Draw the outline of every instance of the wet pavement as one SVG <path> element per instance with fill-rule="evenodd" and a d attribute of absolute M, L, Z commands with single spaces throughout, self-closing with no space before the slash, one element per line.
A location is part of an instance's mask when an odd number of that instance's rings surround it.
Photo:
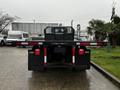
<path fill-rule="evenodd" d="M 107 79 L 98 72 L 93 68 L 90 69 L 85 72 L 74 72 L 70 70 L 66 70 L 62 69 L 58 70 L 48 70 L 45 72 L 36 72 L 28 71 L 27 68 L 27 49 L 25 48 L 7 47 L 0 47 L 0 90 L 120 90 L 119 88 L 118 88 L 114 85 Z"/>

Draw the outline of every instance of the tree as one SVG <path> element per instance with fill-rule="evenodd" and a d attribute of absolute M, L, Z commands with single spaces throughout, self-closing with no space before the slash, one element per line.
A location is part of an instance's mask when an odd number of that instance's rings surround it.
<path fill-rule="evenodd" d="M 115 5 L 113 5 L 112 11 L 112 15 L 110 20 L 112 21 L 110 22 L 105 23 L 105 22 L 101 20 L 93 19 L 90 21 L 89 22 L 89 26 L 87 28 L 88 34 L 91 35 L 95 35 L 95 38 L 98 42 L 100 40 L 104 40 L 106 38 L 107 34 L 108 34 L 111 45 L 116 46 L 116 45 L 120 45 L 120 17 L 116 15 L 115 10 Z"/>
<path fill-rule="evenodd" d="M 115 48 L 116 45 L 120 45 L 120 17 L 116 15 L 115 14 L 111 21 L 111 33 L 109 34 L 111 42 L 111 43 Z"/>
<path fill-rule="evenodd" d="M 95 19 L 97 20 L 93 19 L 90 21 L 89 22 L 89 27 L 88 25 L 87 30 L 89 35 L 94 35 L 95 33 L 95 40 L 97 41 L 101 41 L 105 39 L 106 37 L 105 24 L 105 22 L 101 20 Z"/>
<path fill-rule="evenodd" d="M 115 24 L 119 24 L 120 22 L 120 17 L 116 15 L 115 15 L 112 20 L 113 23 Z"/>
<path fill-rule="evenodd" d="M 15 17 L 13 17 L 7 14 L 3 14 L 1 11 L 0 16 L 0 33 L 3 32 L 8 25 L 15 20 Z"/>

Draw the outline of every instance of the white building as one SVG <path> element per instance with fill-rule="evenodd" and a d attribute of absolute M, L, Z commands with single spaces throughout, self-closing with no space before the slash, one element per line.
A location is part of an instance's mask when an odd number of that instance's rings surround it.
<path fill-rule="evenodd" d="M 56 26 L 60 25 L 57 23 L 39 23 L 25 22 L 13 22 L 11 25 L 11 30 L 16 31 L 23 31 L 27 32 L 31 34 L 44 34 L 44 29 L 48 26 Z"/>

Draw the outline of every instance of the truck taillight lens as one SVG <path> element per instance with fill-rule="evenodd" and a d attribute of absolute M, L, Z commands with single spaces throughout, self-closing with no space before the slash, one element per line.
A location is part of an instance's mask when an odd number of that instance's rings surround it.
<path fill-rule="evenodd" d="M 85 50 L 83 49 L 79 49 L 79 55 L 84 55 L 85 54 Z"/>
<path fill-rule="evenodd" d="M 35 55 L 38 56 L 40 55 L 40 49 L 35 49 Z"/>

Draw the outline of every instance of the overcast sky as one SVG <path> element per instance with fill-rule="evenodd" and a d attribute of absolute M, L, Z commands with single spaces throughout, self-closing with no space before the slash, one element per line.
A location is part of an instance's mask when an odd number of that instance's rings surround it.
<path fill-rule="evenodd" d="M 88 24 L 88 20 L 89 22 L 92 18 L 97 19 L 101 19 L 106 21 L 110 21 L 109 20 L 111 16 L 111 12 L 112 4 L 113 0 L 0 0 L 0 10 L 1 10 L 13 16 L 18 16 L 22 18 L 24 20 L 29 21 L 33 21 L 35 19 L 36 21 L 43 22 L 61 22 L 67 25 L 70 25 L 70 22 L 73 18 L 74 22 L 74 26 L 78 24 L 77 23 L 81 24 L 83 30 L 84 29 L 85 29 Z M 120 0 L 116 0 L 116 15 L 117 13 L 120 17 Z"/>

